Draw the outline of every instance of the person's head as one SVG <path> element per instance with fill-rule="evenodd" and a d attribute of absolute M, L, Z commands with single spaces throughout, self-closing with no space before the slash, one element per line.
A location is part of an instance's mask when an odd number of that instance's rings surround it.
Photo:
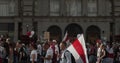
<path fill-rule="evenodd" d="M 47 42 L 45 43 L 44 44 L 44 49 L 47 50 L 50 46 L 51 45 Z"/>
<path fill-rule="evenodd" d="M 18 42 L 16 43 L 16 47 L 17 47 L 21 48 L 22 46 L 22 42 Z"/>
<path fill-rule="evenodd" d="M 100 46 L 102 42 L 102 41 L 98 39 L 97 41 L 96 39 L 96 43 L 97 47 L 101 47 Z"/>
<path fill-rule="evenodd" d="M 53 45 L 57 44 L 57 41 L 55 40 L 51 41 L 53 42 Z"/>
<path fill-rule="evenodd" d="M 101 49 L 105 49 L 105 45 L 103 44 L 101 44 L 100 47 Z"/>
<path fill-rule="evenodd" d="M 53 42 L 51 41 L 46 41 L 46 43 L 50 44 L 48 45 L 53 45 Z"/>
<path fill-rule="evenodd" d="M 30 47 L 32 50 L 37 49 L 37 45 L 33 43 L 30 43 Z"/>
<path fill-rule="evenodd" d="M 7 38 L 6 41 L 9 45 L 10 42 L 10 38 Z"/>
<path fill-rule="evenodd" d="M 66 49 L 67 45 L 66 42 L 61 42 L 60 45 L 60 49 L 62 50 Z"/>

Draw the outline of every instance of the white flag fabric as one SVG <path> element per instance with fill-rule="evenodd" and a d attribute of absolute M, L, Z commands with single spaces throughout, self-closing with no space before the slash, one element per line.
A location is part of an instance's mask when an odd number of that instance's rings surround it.
<path fill-rule="evenodd" d="M 69 36 L 68 38 L 68 33 L 66 32 L 64 37 L 62 41 L 65 42 L 66 42 L 67 46 L 67 47 L 71 44 L 70 41 Z"/>
<path fill-rule="evenodd" d="M 69 50 L 71 52 L 74 57 L 76 61 L 76 63 L 88 63 L 88 59 L 86 50 L 85 41 L 82 33 L 81 36 L 80 36 L 66 49 Z"/>
<path fill-rule="evenodd" d="M 67 42 L 69 40 L 68 37 L 68 33 L 66 32 L 64 37 L 62 41 Z"/>

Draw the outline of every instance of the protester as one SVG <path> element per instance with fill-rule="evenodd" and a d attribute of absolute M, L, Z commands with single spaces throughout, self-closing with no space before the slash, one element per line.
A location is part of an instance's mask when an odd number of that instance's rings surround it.
<path fill-rule="evenodd" d="M 12 42 L 11 44 L 10 42 L 8 48 L 9 46 L 9 52 L 8 59 L 8 63 L 13 63 L 13 60 L 14 56 L 13 58 L 14 54 L 14 51 L 12 50 L 14 50 Z"/>
<path fill-rule="evenodd" d="M 108 45 L 106 49 L 108 53 L 108 59 L 106 59 L 110 62 L 108 63 L 113 63 L 114 59 L 114 52 L 113 48 L 112 43 L 108 43 Z"/>
<path fill-rule="evenodd" d="M 90 43 L 89 47 L 88 48 L 89 61 L 89 63 L 96 63 L 95 60 L 96 62 L 95 50 L 94 44 Z"/>
<path fill-rule="evenodd" d="M 38 57 L 38 61 L 36 62 L 41 63 L 41 59 L 42 47 L 40 43 L 38 43 L 37 48 Z"/>
<path fill-rule="evenodd" d="M 60 45 L 61 54 L 60 63 L 71 63 L 72 62 L 71 59 L 71 53 L 69 52 L 67 52 L 66 48 L 67 44 L 65 42 L 61 42 Z"/>
<path fill-rule="evenodd" d="M 51 45 L 46 42 L 44 45 L 44 50 L 45 48 L 46 53 L 45 57 L 41 57 L 44 59 L 44 63 L 52 63 L 53 53 L 53 49 L 49 46 Z"/>
<path fill-rule="evenodd" d="M 37 47 L 34 43 L 31 43 L 30 46 L 31 50 L 30 59 L 30 63 L 37 63 L 37 49 L 36 51 Z"/>

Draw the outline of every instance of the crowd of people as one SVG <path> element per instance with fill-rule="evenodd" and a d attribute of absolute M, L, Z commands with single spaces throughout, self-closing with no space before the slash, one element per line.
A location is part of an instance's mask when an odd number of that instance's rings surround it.
<path fill-rule="evenodd" d="M 40 41 L 35 42 L 31 42 L 27 44 L 23 43 L 22 41 L 12 42 L 11 42 L 9 38 L 2 38 L 4 37 L 0 38 L 0 63 L 74 63 L 72 58 L 70 57 L 72 56 L 70 52 L 65 49 L 70 46 L 71 40 L 69 43 L 63 42 L 65 41 L 59 42 L 57 40 L 53 40 L 47 41 L 44 43 L 38 42 Z M 97 40 L 97 41 L 93 43 L 93 42 L 86 43 L 87 52 L 88 56 L 88 59 L 89 63 L 108 63 L 106 62 L 113 63 L 120 63 L 120 43 L 118 42 L 113 43 L 111 42 L 107 42 L 105 43 L 100 40 Z"/>
<path fill-rule="evenodd" d="M 88 55 L 89 63 L 120 63 L 120 43 L 119 42 L 111 43 L 113 42 L 108 42 L 108 41 L 104 43 L 103 41 L 99 40 L 97 40 L 95 44 L 91 43 L 87 44 L 87 51 Z"/>

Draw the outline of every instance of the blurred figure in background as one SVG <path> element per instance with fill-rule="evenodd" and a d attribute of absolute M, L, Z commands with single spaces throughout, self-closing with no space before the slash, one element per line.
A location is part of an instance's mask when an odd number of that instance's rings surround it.
<path fill-rule="evenodd" d="M 31 52 L 30 57 L 30 63 L 37 63 L 37 45 L 36 45 L 32 43 L 30 45 Z"/>
<path fill-rule="evenodd" d="M 53 53 L 53 49 L 49 46 L 51 45 L 46 42 L 44 45 L 44 50 L 45 48 L 46 53 L 45 57 L 41 57 L 44 59 L 44 63 L 52 63 Z"/>
<path fill-rule="evenodd" d="M 113 63 L 114 57 L 114 52 L 113 48 L 112 43 L 109 42 L 106 48 L 107 52 L 108 52 L 108 56 L 107 61 L 108 59 L 109 63 Z"/>

